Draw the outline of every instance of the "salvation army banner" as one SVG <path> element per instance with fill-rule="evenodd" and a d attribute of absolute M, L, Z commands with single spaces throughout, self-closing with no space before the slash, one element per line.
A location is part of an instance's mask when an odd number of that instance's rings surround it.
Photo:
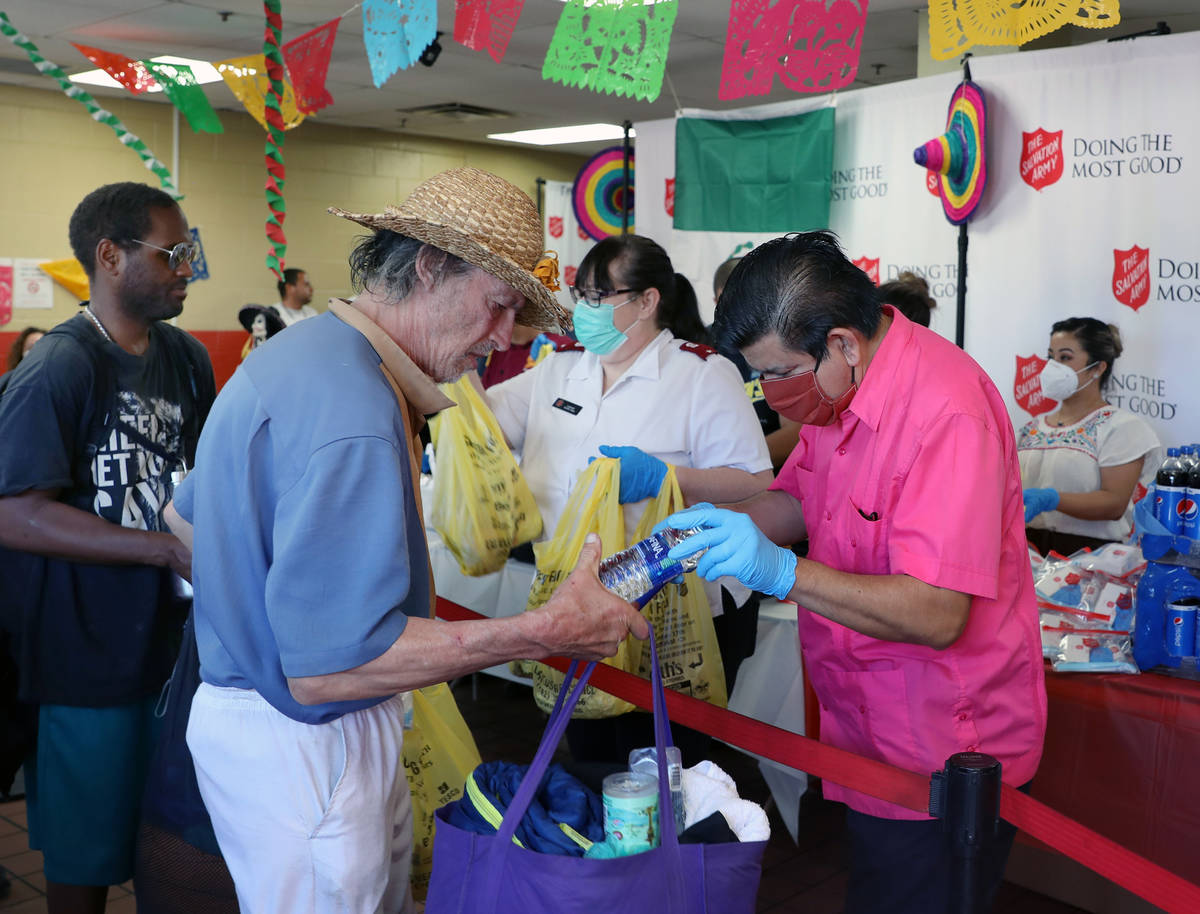
<path fill-rule="evenodd" d="M 1055 405 L 1039 399 L 1035 376 L 1045 355 L 1051 324 L 1066 317 L 1089 316 L 1117 324 L 1125 347 L 1108 385 L 1107 400 L 1146 419 L 1168 446 L 1200 440 L 1200 396 L 1193 339 L 1200 311 L 1200 226 L 1194 211 L 1200 188 L 1200 34 L 1188 33 L 1046 51 L 972 59 L 973 76 L 988 94 L 990 121 L 990 185 L 978 218 L 971 223 L 966 345 L 1006 395 L 1016 425 Z"/>
<path fill-rule="evenodd" d="M 1200 385 L 1195 384 L 1191 341 L 1200 311 L 1200 229 L 1191 202 L 1200 199 L 1200 72 L 1200 33 L 1182 34 L 972 59 L 973 77 L 987 95 L 989 114 L 989 186 L 969 227 L 965 345 L 1005 395 L 1015 426 L 1055 405 L 1038 397 L 1037 377 L 1053 322 L 1070 316 L 1092 316 L 1118 325 L 1125 345 L 1108 390 L 1110 401 L 1145 418 L 1168 445 L 1200 440 Z M 912 150 L 944 129 L 947 108 L 958 74 L 943 75 L 838 94 L 828 223 L 851 258 L 880 283 L 908 270 L 925 278 L 937 302 L 932 329 L 953 340 L 957 275 L 957 229 L 945 220 L 937 193 L 926 188 L 926 172 L 912 163 Z M 674 120 L 638 122 L 637 229 L 664 244 L 679 269 L 695 283 L 703 312 L 711 317 L 711 273 L 724 257 L 779 233 L 708 233 L 701 239 L 677 232 L 671 223 L 674 194 Z M 725 116 L 780 117 L 831 103 L 828 97 L 746 108 Z"/>
<path fill-rule="evenodd" d="M 555 295 L 560 303 L 569 313 L 574 307 L 567 287 L 574 284 L 579 263 L 595 243 L 580 226 L 573 210 L 573 183 L 546 180 L 543 185 L 543 223 L 545 247 L 557 253 L 560 270 L 560 290 Z"/>

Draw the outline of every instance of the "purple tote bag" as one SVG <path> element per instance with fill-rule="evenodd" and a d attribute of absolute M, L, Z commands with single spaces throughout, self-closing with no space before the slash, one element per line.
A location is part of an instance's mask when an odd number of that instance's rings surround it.
<path fill-rule="evenodd" d="M 654 850 L 616 859 L 588 859 L 536 853 L 513 843 L 512 838 L 537 789 L 595 664 L 588 664 L 574 689 L 570 689 L 578 662 L 572 662 L 537 753 L 496 835 L 482 835 L 459 830 L 444 818 L 445 808 L 438 810 L 431 881 L 426 904 L 426 914 L 595 914 L 602 911 L 618 911 L 622 914 L 750 914 L 754 913 L 766 842 L 680 845 L 672 828 L 662 829 L 662 845 Z M 661 677 L 652 633 L 654 715 L 659 764 L 660 811 L 672 809 L 663 748 L 671 744 Z"/>

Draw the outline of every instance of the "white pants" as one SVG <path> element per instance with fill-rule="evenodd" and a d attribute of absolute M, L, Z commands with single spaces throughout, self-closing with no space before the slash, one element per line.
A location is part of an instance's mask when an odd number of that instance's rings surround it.
<path fill-rule="evenodd" d="M 412 815 L 409 791 L 402 763 L 403 711 L 399 697 L 320 725 L 295 722 L 272 707 L 257 692 L 202 684 L 194 697 L 187 734 L 200 788 L 222 852 L 234 880 L 242 914 L 407 914 L 413 909 L 409 884 L 412 848 Z"/>

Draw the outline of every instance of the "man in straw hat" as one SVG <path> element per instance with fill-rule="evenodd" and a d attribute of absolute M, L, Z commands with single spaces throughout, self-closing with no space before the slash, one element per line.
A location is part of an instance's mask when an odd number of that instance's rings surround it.
<path fill-rule="evenodd" d="M 564 655 L 590 659 L 613 655 L 624 635 L 648 636 L 646 620 L 600 585 L 596 575 L 602 545 L 594 537 L 545 611 L 476 622 L 439 622 L 430 618 L 434 598 L 418 492 L 418 431 L 426 416 L 453 406 L 433 383 L 456 379 L 490 351 L 507 349 L 514 321 L 549 330 L 565 320 L 543 277 L 541 220 L 528 196 L 495 175 L 465 167 L 437 175 L 418 186 L 404 203 L 375 216 L 329 210 L 371 229 L 349 258 L 358 296 L 290 329 L 243 363 L 216 401 L 192 472 L 176 495 L 179 533 L 193 535 L 196 629 L 203 681 L 195 696 L 187 732 L 199 783 L 244 913 L 288 911 L 408 911 L 412 811 L 401 761 L 403 710 L 399 693 L 516 658 Z"/>

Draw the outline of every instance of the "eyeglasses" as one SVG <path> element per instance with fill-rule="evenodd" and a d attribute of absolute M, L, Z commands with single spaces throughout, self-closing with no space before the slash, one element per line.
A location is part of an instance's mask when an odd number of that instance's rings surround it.
<path fill-rule="evenodd" d="M 178 270 L 183 263 L 194 264 L 199 258 L 200 250 L 198 245 L 190 241 L 184 241 L 177 244 L 171 249 L 163 248 L 134 238 L 135 243 L 169 254 L 168 265 L 171 270 Z"/>
<path fill-rule="evenodd" d="M 581 301 L 593 307 L 597 307 L 613 296 L 626 293 L 639 293 L 641 290 L 627 288 L 611 290 L 604 290 L 586 289 L 572 285 L 569 290 L 573 303 L 577 304 Z"/>

